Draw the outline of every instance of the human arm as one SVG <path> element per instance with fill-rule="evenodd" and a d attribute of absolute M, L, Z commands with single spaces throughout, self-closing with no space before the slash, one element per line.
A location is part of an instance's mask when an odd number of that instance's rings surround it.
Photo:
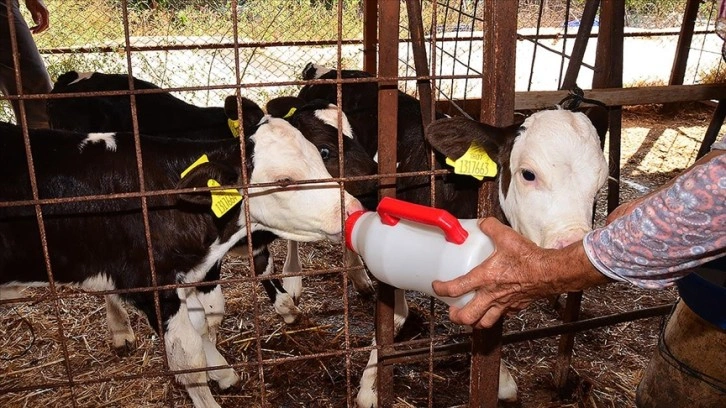
<path fill-rule="evenodd" d="M 726 151 L 718 150 L 710 153 L 687 171 L 664 188 L 640 201 L 636 207 L 604 228 L 598 229 L 586 235 L 583 242 L 585 250 L 591 261 L 602 273 L 616 280 L 627 281 L 643 288 L 663 288 L 689 272 L 687 270 L 726 254 Z"/>
<path fill-rule="evenodd" d="M 495 250 L 489 258 L 463 276 L 447 282 L 435 281 L 433 285 L 434 292 L 441 296 L 457 297 L 469 292 L 475 291 L 475 297 L 464 308 L 450 307 L 449 314 L 452 322 L 480 327 L 490 327 L 503 315 L 509 312 L 521 310 L 534 300 L 551 295 L 580 290 L 610 281 L 610 279 L 596 270 L 589 260 L 580 241 L 558 250 L 541 248 L 509 227 L 504 225 L 494 218 L 486 218 L 480 222 L 480 229 L 493 240 Z"/>
<path fill-rule="evenodd" d="M 726 245 L 726 151 L 713 152 L 666 187 L 640 201 L 638 205 L 606 227 L 591 232 L 581 241 L 559 250 L 540 248 L 511 229 L 492 219 L 485 219 L 479 226 L 494 242 L 495 250 L 489 258 L 462 277 L 446 282 L 433 282 L 433 289 L 440 296 L 458 296 L 476 290 L 474 299 L 461 309 L 450 307 L 450 317 L 453 322 L 490 328 L 503 314 L 521 309 L 536 299 L 569 291 L 577 291 L 611 280 L 625 280 L 642 287 L 664 287 L 683 275 L 692 268 L 724 254 Z"/>
<path fill-rule="evenodd" d="M 651 192 L 645 195 L 620 205 L 607 216 L 606 224 L 610 224 L 616 219 L 629 214 L 645 200 L 671 187 L 679 178 L 675 177 Z M 726 153 L 726 151 L 721 149 L 716 149 L 708 153 L 698 160 L 691 166 L 683 171 L 682 174 L 689 172 L 694 167 L 708 162 L 712 159 L 722 154 Z"/>
<path fill-rule="evenodd" d="M 48 29 L 49 25 L 49 13 L 46 6 L 42 0 L 26 0 L 25 2 L 26 6 L 30 13 L 36 26 L 30 27 L 30 31 L 34 34 L 40 33 Z"/>

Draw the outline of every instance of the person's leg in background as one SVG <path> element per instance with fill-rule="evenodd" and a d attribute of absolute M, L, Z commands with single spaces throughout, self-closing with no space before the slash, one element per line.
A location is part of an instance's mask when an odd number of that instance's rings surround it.
<path fill-rule="evenodd" d="M 52 83 L 29 28 L 20 12 L 17 0 L 6 0 L 10 2 L 11 20 L 15 27 L 21 72 L 23 94 L 40 94 L 49 93 L 52 88 Z M 5 95 L 19 95 L 16 83 L 16 72 L 12 54 L 13 48 L 11 43 L 8 10 L 5 0 L 0 0 L 0 91 Z M 29 127 L 34 128 L 48 128 L 49 124 L 46 109 L 46 100 L 33 100 L 27 99 L 25 103 L 26 120 Z M 11 101 L 17 124 L 20 124 L 20 109 L 18 100 Z"/>

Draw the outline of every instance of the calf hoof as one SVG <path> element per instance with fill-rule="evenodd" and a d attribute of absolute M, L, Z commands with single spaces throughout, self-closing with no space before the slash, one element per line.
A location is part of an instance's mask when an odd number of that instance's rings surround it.
<path fill-rule="evenodd" d="M 374 296 L 376 292 L 375 286 L 373 285 L 372 281 L 368 280 L 367 284 L 359 285 L 354 282 L 354 286 L 359 295 L 360 295 L 366 298 L 369 298 Z"/>
<path fill-rule="evenodd" d="M 361 388 L 358 393 L 356 397 L 356 406 L 359 408 L 377 408 L 377 393 L 373 390 L 369 388 Z"/>
<path fill-rule="evenodd" d="M 300 314 L 300 312 L 295 303 L 292 297 L 288 294 L 284 293 L 278 293 L 274 305 L 276 311 L 283 319 L 286 324 L 291 324 L 295 322 Z"/>
<path fill-rule="evenodd" d="M 241 384 L 239 375 L 232 369 L 226 369 L 224 375 L 219 378 L 214 379 L 218 386 L 221 391 L 226 392 L 231 392 L 237 390 L 241 390 Z"/>
<path fill-rule="evenodd" d="M 135 339 L 129 340 L 124 340 L 124 343 L 119 344 L 114 340 L 113 348 L 115 353 L 120 357 L 126 357 L 130 355 L 135 351 L 136 347 Z"/>

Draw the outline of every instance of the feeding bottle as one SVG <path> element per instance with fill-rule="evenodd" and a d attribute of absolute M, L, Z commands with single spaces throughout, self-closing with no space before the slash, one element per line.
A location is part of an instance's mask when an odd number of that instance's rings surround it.
<path fill-rule="evenodd" d="M 381 200 L 376 211 L 361 211 L 350 215 L 345 223 L 346 246 L 361 256 L 372 274 L 379 280 L 396 288 L 419 291 L 438 298 L 450 305 L 462 307 L 473 298 L 474 293 L 470 292 L 457 298 L 436 296 L 431 285 L 434 280 L 446 281 L 463 275 L 486 259 L 495 250 L 492 241 L 480 230 L 476 219 L 458 219 L 446 211 L 386 197 Z"/>

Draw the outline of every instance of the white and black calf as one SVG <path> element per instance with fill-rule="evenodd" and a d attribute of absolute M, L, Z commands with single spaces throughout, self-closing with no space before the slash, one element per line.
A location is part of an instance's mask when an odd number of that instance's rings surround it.
<path fill-rule="evenodd" d="M 231 138 L 235 136 L 230 130 L 228 119 L 237 121 L 239 116 L 237 97 L 231 96 L 225 100 L 225 107 L 198 107 L 187 103 L 165 92 L 136 95 L 136 112 L 140 133 L 174 138 L 200 140 L 215 140 Z M 52 128 L 88 132 L 131 131 L 133 127 L 129 96 L 113 96 L 72 97 L 49 100 L 49 114 Z M 337 142 L 329 143 L 329 139 L 337 140 L 337 128 L 327 124 L 337 109 L 326 104 L 302 102 L 298 100 L 294 107 L 300 108 L 286 119 L 301 131 L 304 136 L 316 146 L 329 172 L 335 177 L 339 177 Z M 129 76 L 121 74 L 79 73 L 71 71 L 59 76 L 52 93 L 74 93 L 129 90 Z M 282 283 L 276 279 L 265 280 L 261 282 L 277 313 L 288 323 L 294 322 L 300 313 L 295 304 L 301 293 L 299 278 L 291 278 Z M 355 145 L 346 145 L 344 151 L 349 176 L 371 174 L 370 167 L 375 165 L 362 150 L 358 151 Z M 248 134 L 265 114 L 258 105 L 242 96 L 242 118 L 241 123 L 244 134 Z M 256 270 L 267 276 L 275 273 L 271 253 L 265 245 L 255 245 L 253 254 Z M 122 310 L 122 306 L 111 304 L 116 300 L 110 296 L 107 300 L 110 325 L 119 325 L 126 317 L 125 313 L 116 315 L 114 311 Z M 284 113 L 271 115 L 284 117 L 293 105 L 289 105 L 285 98 L 277 98 L 268 103 L 267 110 L 285 106 Z M 114 346 L 122 352 L 133 346 L 133 336 L 113 340 Z M 161 89 L 154 84 L 132 77 L 135 90 Z M 219 276 L 221 265 L 215 265 L 209 276 Z M 285 269 L 299 270 L 288 266 L 296 260 L 288 256 Z M 213 285 L 199 288 L 204 293 L 217 289 Z M 234 250 L 237 255 L 246 256 L 247 250 Z M 368 190 L 369 186 L 362 186 L 358 190 Z M 354 183 L 347 183 L 349 192 Z M 367 290 L 373 290 L 371 285 Z"/>
<path fill-rule="evenodd" d="M 265 108 L 271 116 L 284 118 L 305 135 L 317 148 L 329 173 L 334 177 L 349 177 L 374 175 L 377 171 L 377 164 L 355 139 L 351 127 L 345 114 L 340 112 L 337 106 L 321 99 L 307 101 L 294 97 L 280 97 L 269 101 Z M 299 300 L 302 292 L 302 278 L 298 275 L 302 270 L 299 254 L 299 247 L 297 241 L 288 241 L 287 253 L 283 267 L 283 274 L 292 275 L 283 279 L 282 286 L 284 290 L 275 295 L 279 298 L 289 294 L 296 304 Z M 375 189 L 377 185 L 375 178 L 344 182 L 344 186 L 346 191 L 360 200 L 364 206 L 369 205 L 374 209 L 377 196 Z M 349 271 L 349 276 L 354 286 L 359 293 L 366 295 L 373 295 L 375 288 L 363 267 Z M 237 98 L 230 96 L 225 101 L 225 106 L 228 116 L 234 120 L 237 116 Z M 351 258 L 358 256 L 349 252 L 348 265 L 358 263 Z M 340 167 L 340 150 L 343 154 L 344 172 Z M 342 133 L 342 148 L 339 148 L 339 125 Z M 284 311 L 296 310 L 285 306 Z M 278 281 L 274 280 L 272 284 L 277 285 Z"/>
<path fill-rule="evenodd" d="M 199 107 L 179 99 L 167 92 L 139 93 L 135 97 L 139 133 L 149 135 L 157 135 L 198 140 L 215 140 L 236 137 L 229 126 L 223 107 Z M 51 128 L 81 132 L 131 132 L 133 128 L 130 95 L 106 95 L 104 96 L 83 96 L 49 99 L 47 106 Z M 51 92 L 53 94 L 113 91 L 129 91 L 129 76 L 124 74 L 84 73 L 70 71 L 59 76 Z M 251 100 L 242 97 L 242 129 L 246 134 L 253 130 L 264 114 L 261 108 Z M 160 90 L 157 85 L 132 77 L 134 90 Z"/>
<path fill-rule="evenodd" d="M 218 407 L 207 385 L 207 379 L 215 380 L 224 390 L 240 380 L 230 367 L 201 372 L 207 367 L 229 365 L 215 347 L 215 331 L 223 312 L 224 301 L 218 289 L 203 295 L 193 287 L 158 291 L 161 315 L 155 313 L 153 286 L 183 283 L 203 283 L 232 246 L 242 243 L 255 245 L 258 238 L 264 241 L 274 236 L 302 241 L 341 238 L 341 215 L 362 209 L 358 201 L 346 193 L 342 204 L 338 184 L 327 182 L 285 187 L 263 186 L 259 184 L 281 181 L 314 180 L 330 178 L 315 147 L 296 129 L 281 119 L 265 117 L 251 136 L 245 139 L 247 173 L 251 184 L 246 197 L 250 218 L 248 224 L 239 203 L 219 218 L 211 213 L 211 192 L 187 191 L 179 194 L 153 195 L 146 198 L 150 243 L 146 239 L 141 198 L 104 199 L 45 204 L 41 208 L 47 243 L 50 271 L 46 267 L 34 205 L 5 206 L 0 209 L 0 290 L 10 293 L 15 287 L 48 283 L 50 272 L 55 283 L 77 285 L 92 290 L 118 290 L 146 288 L 150 291 L 124 292 L 114 295 L 140 309 L 155 329 L 161 323 L 170 369 L 199 371 L 177 374 L 176 378 L 186 389 L 196 407 Z M 133 134 L 84 134 L 35 129 L 29 133 L 39 199 L 49 199 L 140 192 Z M 210 179 L 224 186 L 241 183 L 240 140 L 194 141 L 142 136 L 140 140 L 143 160 L 143 190 L 147 192 L 175 189 L 207 188 Z M 0 169 L 5 175 L 0 183 L 0 202 L 33 200 L 22 132 L 16 126 L 0 122 Z M 190 170 L 183 178 L 179 175 L 204 154 L 210 161 Z M 112 330 L 121 337 L 131 329 L 110 320 Z M 125 310 L 114 310 L 118 303 L 111 303 L 108 308 L 117 315 L 125 315 Z M 252 229 L 252 243 L 247 243 L 248 227 Z M 151 267 L 152 260 L 157 282 L 152 282 Z M 150 244 L 153 259 L 148 258 Z"/>
<path fill-rule="evenodd" d="M 593 121 L 585 114 L 559 109 L 537 112 L 520 124 L 502 128 L 489 126 L 463 118 L 443 119 L 440 113 L 424 134 L 419 101 L 399 91 L 397 158 L 399 172 L 418 172 L 430 170 L 428 144 L 434 148 L 436 169 L 448 168 L 444 161 L 448 157 L 455 160 L 462 156 L 474 142 L 485 149 L 498 167 L 499 202 L 504 216 L 513 228 L 542 247 L 561 247 L 579 239 L 591 228 L 592 208 L 596 193 L 606 180 L 607 166 L 600 145 L 607 128 L 606 117 L 596 109 L 591 110 Z M 430 180 L 428 176 L 397 178 L 397 197 L 404 200 L 445 209 L 459 218 L 476 218 L 477 199 L 480 182 L 469 176 L 451 174 L 436 178 L 436 195 L 432 204 L 430 193 Z M 375 82 L 361 82 L 342 85 L 342 108 L 349 120 L 356 139 L 373 158 L 377 154 L 378 90 Z M 376 379 L 377 351 L 373 350 L 361 380 L 357 401 L 358 406 L 367 408 L 377 406 Z M 304 99 L 338 100 L 336 86 L 332 84 L 317 84 L 304 86 L 298 96 Z M 516 400 L 516 383 L 505 368 L 500 366 L 499 399 Z M 406 320 L 408 311 L 403 290 L 396 292 L 394 327 L 396 333 Z M 303 72 L 304 79 L 335 79 L 337 71 L 308 63 Z M 354 70 L 342 70 L 342 78 L 369 78 L 371 74 Z"/>

